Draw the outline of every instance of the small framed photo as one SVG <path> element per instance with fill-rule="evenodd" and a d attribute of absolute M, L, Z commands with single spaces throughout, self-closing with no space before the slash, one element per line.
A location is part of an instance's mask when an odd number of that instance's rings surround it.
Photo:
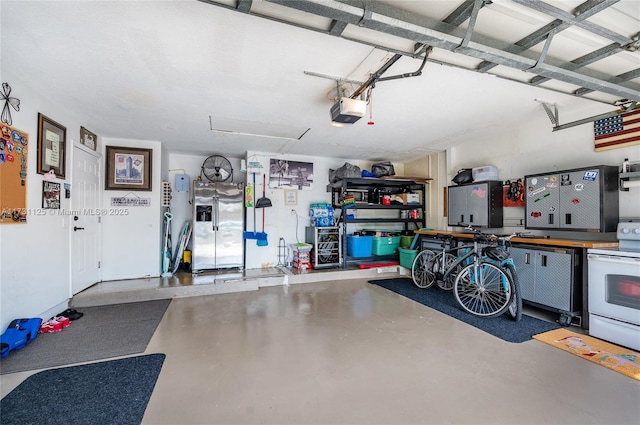
<path fill-rule="evenodd" d="M 60 209 L 60 190 L 61 186 L 60 183 L 53 182 L 44 180 L 43 183 L 43 196 L 42 207 L 45 209 Z"/>
<path fill-rule="evenodd" d="M 38 135 L 37 148 L 38 152 L 37 165 L 37 173 L 44 174 L 53 171 L 56 177 L 65 179 L 66 138 L 66 127 L 63 126 L 38 112 Z"/>
<path fill-rule="evenodd" d="M 151 179 L 152 175 L 152 149 L 133 148 L 116 146 L 106 146 L 106 167 L 105 190 L 125 190 L 152 191 Z"/>
<path fill-rule="evenodd" d="M 80 129 L 80 143 L 91 149 L 95 151 L 97 147 L 97 137 L 96 135 L 85 128 L 81 126 Z"/>
<path fill-rule="evenodd" d="M 292 206 L 298 205 L 297 204 L 297 199 L 298 191 L 294 189 L 285 189 L 284 193 L 285 195 L 285 205 Z"/>

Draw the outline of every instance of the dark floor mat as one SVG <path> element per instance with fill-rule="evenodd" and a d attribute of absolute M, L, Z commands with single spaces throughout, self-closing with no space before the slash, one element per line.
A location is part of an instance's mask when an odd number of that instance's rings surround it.
<path fill-rule="evenodd" d="M 165 359 L 164 353 L 147 355 L 48 370 L 37 373 L 29 377 L 0 401 L 3 425 L 50 424 L 140 424 Z"/>
<path fill-rule="evenodd" d="M 455 318 L 490 334 L 509 342 L 518 343 L 530 340 L 534 335 L 559 328 L 557 324 L 538 319 L 524 314 L 519 322 L 515 322 L 505 315 L 494 318 L 480 318 L 464 311 L 459 307 L 452 292 L 444 291 L 436 287 L 428 289 L 422 289 L 415 286 L 410 278 L 395 278 L 391 279 L 372 280 L 368 282 L 377 285 Z"/>
<path fill-rule="evenodd" d="M 0 360 L 0 375 L 28 370 L 33 370 L 135 354 L 144 352 L 171 300 L 148 301 L 81 308 L 83 315 L 80 319 L 72 321 L 70 326 L 59 332 L 39 334 L 36 339 L 23 348 L 12 353 L 7 357 Z"/>

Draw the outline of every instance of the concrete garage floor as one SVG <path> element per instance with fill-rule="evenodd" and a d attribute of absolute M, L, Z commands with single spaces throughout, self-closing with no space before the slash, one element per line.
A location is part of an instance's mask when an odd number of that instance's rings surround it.
<path fill-rule="evenodd" d="M 368 283 L 367 278 L 263 288 L 258 291 L 173 300 L 147 351 L 167 353 L 167 359 L 145 415 L 145 424 L 303 424 L 411 424 L 415 423 L 534 424 L 548 423 L 595 424 L 638 424 L 640 416 L 640 383 L 627 377 L 534 340 L 519 344 L 508 343 L 429 308 Z"/>
<path fill-rule="evenodd" d="M 142 422 L 146 424 L 491 424 L 638 424 L 640 419 L 640 382 L 532 339 L 519 345 L 505 342 L 448 316 L 367 282 L 371 277 L 264 287 L 254 290 L 173 299 L 148 346 L 145 353 L 165 353 L 167 357 Z M 2 376 L 3 395 L 33 372 Z"/>

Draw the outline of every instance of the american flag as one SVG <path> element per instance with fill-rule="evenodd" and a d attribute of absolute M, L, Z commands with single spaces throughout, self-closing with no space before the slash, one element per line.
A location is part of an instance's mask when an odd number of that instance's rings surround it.
<path fill-rule="evenodd" d="M 598 120 L 594 122 L 595 151 L 602 151 L 616 148 L 627 147 L 634 145 L 640 144 L 640 109 L 610 117 Z"/>

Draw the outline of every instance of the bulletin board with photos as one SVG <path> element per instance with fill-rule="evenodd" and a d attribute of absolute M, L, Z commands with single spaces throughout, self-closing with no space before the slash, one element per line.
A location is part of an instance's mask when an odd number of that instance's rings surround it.
<path fill-rule="evenodd" d="M 0 122 L 0 223 L 4 224 L 15 223 L 25 223 L 27 219 L 26 199 L 28 154 L 30 147 L 28 134 L 16 128 Z"/>

